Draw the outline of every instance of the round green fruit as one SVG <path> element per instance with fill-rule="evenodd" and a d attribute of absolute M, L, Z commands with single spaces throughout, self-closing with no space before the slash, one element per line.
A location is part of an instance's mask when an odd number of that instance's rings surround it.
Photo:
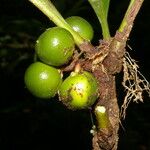
<path fill-rule="evenodd" d="M 41 61 L 42 61 L 47 64 L 54 66 L 60 66 L 67 63 L 71 58 L 72 57 L 75 46 L 74 40 L 73 37 L 70 32 L 65 29 L 58 27 L 48 28 L 43 34 L 41 34 L 36 42 L 35 49 L 37 54 Z"/>
<path fill-rule="evenodd" d="M 35 96 L 41 98 L 49 98 L 55 96 L 55 93 L 56 95 L 58 89 L 62 82 L 60 71 L 52 67 L 47 65 L 40 62 L 36 62 L 32 64 L 27 68 L 27 69 L 25 73 L 24 79 L 25 83 L 26 86 L 29 91 Z"/>
<path fill-rule="evenodd" d="M 96 100 L 98 96 L 98 86 L 97 81 L 94 76 L 91 73 L 84 71 L 80 73 L 72 72 L 70 76 L 64 80 L 64 81 L 60 87 L 59 92 L 59 97 L 60 99 L 68 108 L 73 109 L 83 109 L 88 108 L 92 105 L 93 105 Z"/>
<path fill-rule="evenodd" d="M 80 17 L 76 16 L 73 16 L 68 18 L 67 17 L 66 21 L 74 30 L 80 34 L 80 36 L 89 41 L 91 41 L 93 37 L 94 32 L 92 27 L 91 24 L 84 19 Z"/>

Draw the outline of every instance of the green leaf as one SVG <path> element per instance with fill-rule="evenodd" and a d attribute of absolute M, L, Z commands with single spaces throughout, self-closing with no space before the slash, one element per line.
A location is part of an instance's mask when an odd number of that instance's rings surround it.
<path fill-rule="evenodd" d="M 96 7 L 99 9 L 97 10 L 101 17 L 103 17 L 107 18 L 109 8 L 110 0 L 89 0 L 89 2 L 92 6 L 92 7 L 96 8 Z"/>
<path fill-rule="evenodd" d="M 110 37 L 109 29 L 107 20 L 108 12 L 109 8 L 110 0 L 88 0 L 90 4 L 94 10 L 97 16 L 102 27 L 102 32 L 104 33 L 102 33 L 104 38 L 107 39 Z"/>

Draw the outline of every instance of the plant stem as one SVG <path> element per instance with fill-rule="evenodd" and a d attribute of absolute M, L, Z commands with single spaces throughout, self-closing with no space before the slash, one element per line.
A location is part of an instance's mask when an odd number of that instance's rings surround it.
<path fill-rule="evenodd" d="M 123 52 L 126 45 L 126 41 L 127 41 L 130 34 L 132 30 L 135 19 L 144 1 L 145 0 L 130 0 L 130 3 L 128 7 L 124 17 L 118 30 L 116 33 L 116 34 L 113 41 L 112 42 L 111 46 L 115 48 L 111 48 L 111 50 L 116 52 L 118 55 L 118 53 L 123 54 L 125 53 Z M 121 55 L 120 57 L 122 57 Z"/>
<path fill-rule="evenodd" d="M 133 24 L 133 20 L 134 21 L 137 14 L 144 0 L 130 0 L 130 3 L 124 17 L 118 30 L 119 32 L 123 32 L 128 25 L 129 27 L 129 24 Z"/>
<path fill-rule="evenodd" d="M 107 20 L 103 20 L 101 24 L 102 28 L 102 30 L 103 38 L 106 39 L 106 40 L 110 38 L 110 35 L 109 31 L 108 24 Z M 99 20 L 100 20 L 100 19 L 99 18 Z"/>
<path fill-rule="evenodd" d="M 79 46 L 86 40 L 84 39 L 76 32 L 69 26 L 61 15 L 55 7 L 51 2 L 52 1 L 46 0 L 28 0 L 32 3 L 38 8 L 52 21 L 58 26 L 64 28 L 70 32 L 73 36 L 76 44 Z"/>
<path fill-rule="evenodd" d="M 108 115 L 106 111 L 106 108 L 103 106 L 97 106 L 95 109 L 95 113 L 97 121 L 97 127 L 100 129 L 104 129 L 109 128 L 110 123 L 109 120 Z"/>
<path fill-rule="evenodd" d="M 102 0 L 88 0 L 95 12 L 101 25 L 102 29 L 102 34 L 104 39 L 109 39 L 110 37 L 109 27 L 108 24 L 107 17 L 109 5 L 109 0 L 107 1 L 108 3 L 107 2 L 107 7 L 105 7 L 103 6 L 104 0 L 102 3 Z"/>

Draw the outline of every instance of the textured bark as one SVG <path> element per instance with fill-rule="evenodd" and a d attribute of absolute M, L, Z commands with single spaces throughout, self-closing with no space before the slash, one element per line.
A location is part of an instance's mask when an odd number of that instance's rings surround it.
<path fill-rule="evenodd" d="M 64 70 L 66 69 L 68 71 L 73 69 L 76 63 L 79 63 L 85 71 L 86 70 L 92 72 L 97 79 L 99 83 L 99 97 L 95 106 L 103 106 L 106 108 L 106 112 L 108 115 L 108 117 L 110 124 L 108 127 L 103 129 L 97 128 L 93 135 L 93 150 L 117 150 L 118 142 L 119 136 L 118 138 L 119 122 L 120 122 L 119 113 L 120 113 L 117 100 L 115 75 L 121 72 L 123 64 L 123 60 L 125 52 L 126 42 L 132 29 L 135 18 L 143 2 L 143 0 L 135 0 L 133 5 L 130 8 L 124 18 L 126 21 L 126 26 L 124 27 L 122 33 L 117 31 L 114 37 L 107 41 L 102 40 L 100 41 L 100 45 L 98 47 L 94 47 L 89 43 L 83 43 L 80 47 L 81 52 L 84 53 L 85 57 L 81 59 L 76 57 L 73 61 L 70 66 L 67 66 Z"/>
<path fill-rule="evenodd" d="M 121 72 L 123 64 L 123 57 L 125 53 L 126 42 L 132 29 L 135 18 L 142 4 L 143 0 L 138 0 L 134 2 L 134 3 L 128 11 L 129 12 L 125 15 L 125 19 L 127 23 L 122 32 L 117 31 L 115 36 L 109 41 L 101 41 L 100 46 L 95 49 L 99 52 L 93 54 L 88 61 L 82 61 L 82 65 L 85 70 L 92 71 L 99 83 L 99 98 L 96 105 L 105 106 L 107 113 L 109 117 L 110 123 L 109 127 L 105 129 L 97 129 L 93 137 L 93 150 L 117 150 L 119 136 L 118 138 L 119 123 L 120 121 L 119 114 L 119 110 L 116 93 L 116 89 L 115 74 Z"/>
<path fill-rule="evenodd" d="M 105 106 L 106 109 L 109 117 L 110 123 L 110 124 L 109 128 L 105 129 L 101 129 L 97 130 L 93 138 L 93 149 L 96 150 L 116 150 L 117 148 L 118 139 L 119 119 L 119 109 L 116 96 L 115 76 L 114 73 L 119 71 L 123 63 L 120 63 L 120 60 L 116 59 L 116 55 L 112 54 L 108 57 L 106 57 L 106 58 L 106 62 L 104 58 L 103 63 L 101 63 L 97 64 L 95 68 L 92 70 L 99 83 L 99 98 L 96 105 Z M 92 66 L 92 62 L 90 61 L 83 62 L 82 67 L 86 70 L 91 71 Z M 112 66 L 113 63 L 114 65 L 114 62 L 119 65 L 116 65 Z M 107 51 L 108 46 L 105 47 L 107 48 L 103 51 Z M 111 71 L 109 67 L 110 66 L 112 67 Z M 107 60 L 108 58 L 109 60 L 108 62 Z M 108 70 L 107 68 L 108 66 Z"/>

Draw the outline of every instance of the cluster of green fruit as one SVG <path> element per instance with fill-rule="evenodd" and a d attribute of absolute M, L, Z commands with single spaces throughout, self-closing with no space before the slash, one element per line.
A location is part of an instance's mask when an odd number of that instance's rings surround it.
<path fill-rule="evenodd" d="M 78 109 L 87 108 L 91 106 L 95 101 L 97 97 L 97 91 L 98 87 L 97 82 L 94 76 L 90 73 L 86 71 L 72 72 L 69 77 L 62 81 L 62 74 L 58 67 L 68 63 L 72 56 L 75 48 L 75 43 L 73 37 L 70 32 L 63 28 L 57 27 L 47 29 L 44 33 L 41 34 L 36 43 L 35 48 L 37 55 L 41 62 L 36 62 L 30 65 L 27 69 L 25 73 L 25 84 L 28 90 L 35 96 L 41 98 L 49 98 L 53 97 L 58 93 L 61 101 L 69 108 L 74 109 Z M 83 38 L 89 41 L 93 38 L 93 30 L 91 25 L 87 21 L 80 17 L 74 16 L 66 19 L 66 21 L 72 28 L 74 30 L 80 34 Z"/>

